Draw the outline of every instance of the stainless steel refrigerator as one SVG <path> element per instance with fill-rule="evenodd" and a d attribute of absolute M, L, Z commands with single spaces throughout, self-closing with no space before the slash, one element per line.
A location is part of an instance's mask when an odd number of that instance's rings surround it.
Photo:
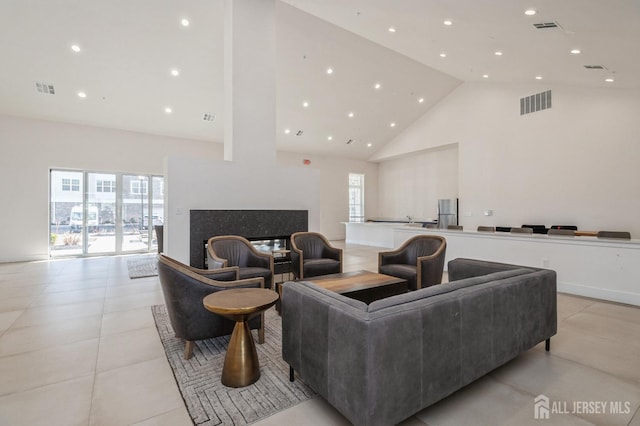
<path fill-rule="evenodd" d="M 438 202 L 438 228 L 445 229 L 450 225 L 458 225 L 458 199 L 439 199 Z"/>

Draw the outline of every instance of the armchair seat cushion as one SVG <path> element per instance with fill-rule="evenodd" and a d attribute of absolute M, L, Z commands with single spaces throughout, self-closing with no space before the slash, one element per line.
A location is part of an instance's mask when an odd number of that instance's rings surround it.
<path fill-rule="evenodd" d="M 416 283 L 417 273 L 417 265 L 399 264 L 387 264 L 379 266 L 379 272 L 382 274 L 389 275 L 407 280 L 408 288 L 414 291 L 417 287 Z"/>
<path fill-rule="evenodd" d="M 304 260 L 305 277 L 309 277 L 316 276 L 332 274 L 341 272 L 341 262 L 337 260 L 324 258 L 320 258 L 318 259 L 312 259 Z"/>
<path fill-rule="evenodd" d="M 258 267 L 239 267 L 239 278 L 241 279 L 261 277 L 264 278 L 265 286 L 266 288 L 267 284 L 265 283 L 271 283 L 272 273 L 270 269 Z"/>

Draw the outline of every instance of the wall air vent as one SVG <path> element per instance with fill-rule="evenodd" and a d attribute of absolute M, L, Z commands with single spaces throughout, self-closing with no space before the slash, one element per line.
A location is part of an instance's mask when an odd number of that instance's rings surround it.
<path fill-rule="evenodd" d="M 520 115 L 523 115 L 551 108 L 552 106 L 552 95 L 551 90 L 547 90 L 547 91 L 528 96 L 520 99 Z"/>
<path fill-rule="evenodd" d="M 542 22 L 544 23 L 539 23 L 533 24 L 536 29 L 553 29 L 560 28 L 560 25 L 556 22 Z"/>
<path fill-rule="evenodd" d="M 606 70 L 607 68 L 605 66 L 601 65 L 584 65 L 584 68 L 591 70 Z"/>
<path fill-rule="evenodd" d="M 40 82 L 36 82 L 36 87 L 38 92 L 48 94 L 55 94 L 55 89 L 53 85 L 45 83 Z"/>
<path fill-rule="evenodd" d="M 215 114 L 204 113 L 202 119 L 204 120 L 202 121 L 213 122 L 215 119 Z"/>
<path fill-rule="evenodd" d="M 353 139 L 349 139 L 346 143 L 348 145 L 353 143 Z"/>
<path fill-rule="evenodd" d="M 303 133 L 303 131 L 302 130 L 298 130 L 296 133 L 297 136 L 301 136 Z"/>

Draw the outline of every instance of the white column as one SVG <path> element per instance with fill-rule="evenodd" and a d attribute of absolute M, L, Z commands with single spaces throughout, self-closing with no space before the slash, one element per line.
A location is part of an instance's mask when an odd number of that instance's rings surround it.
<path fill-rule="evenodd" d="M 225 95 L 224 160 L 261 165 L 275 165 L 276 153 L 276 140 L 275 125 L 276 121 L 275 30 L 275 0 L 225 0 L 225 30 L 224 71 Z"/>

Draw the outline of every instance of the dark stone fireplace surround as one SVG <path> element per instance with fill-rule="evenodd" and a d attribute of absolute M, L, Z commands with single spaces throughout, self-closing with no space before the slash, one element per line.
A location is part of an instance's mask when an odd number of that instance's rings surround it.
<path fill-rule="evenodd" d="M 282 239 L 287 240 L 287 247 L 290 235 L 295 232 L 308 231 L 308 210 L 190 210 L 190 265 L 199 268 L 204 268 L 204 262 L 206 255 L 203 242 L 214 236 L 225 235 L 238 235 L 254 241 L 259 240 L 275 240 Z"/>

